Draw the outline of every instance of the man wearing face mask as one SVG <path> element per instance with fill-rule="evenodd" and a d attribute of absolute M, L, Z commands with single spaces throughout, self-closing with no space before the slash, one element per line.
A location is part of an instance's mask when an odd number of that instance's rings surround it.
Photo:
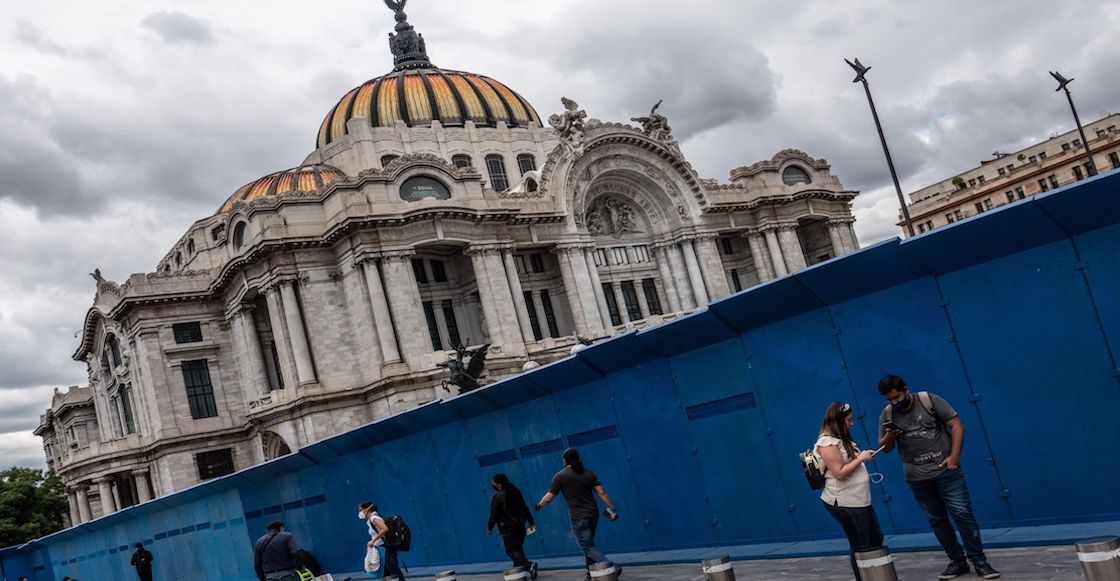
<path fill-rule="evenodd" d="M 879 440 L 884 452 L 890 452 L 897 443 L 906 479 L 921 509 L 929 521 L 936 537 L 950 559 L 949 565 L 938 577 L 942 580 L 953 579 L 969 572 L 969 560 L 980 578 L 997 579 L 1001 574 L 989 565 L 983 551 L 979 525 L 974 515 L 960 461 L 965 431 L 963 423 L 951 405 L 941 397 L 925 392 L 911 393 L 903 379 L 895 374 L 881 378 L 878 386 L 879 392 L 889 402 L 880 415 Z M 960 533 L 963 549 L 950 521 L 950 515 Z"/>
<path fill-rule="evenodd" d="M 487 526 L 488 535 L 492 533 L 496 525 L 503 540 L 505 550 L 515 566 L 519 566 L 535 580 L 538 575 L 538 564 L 528 560 L 524 552 L 524 544 L 527 533 L 536 531 L 534 519 L 521 492 L 504 473 L 493 475 L 491 485 L 495 492 L 491 499 L 490 514 Z"/>

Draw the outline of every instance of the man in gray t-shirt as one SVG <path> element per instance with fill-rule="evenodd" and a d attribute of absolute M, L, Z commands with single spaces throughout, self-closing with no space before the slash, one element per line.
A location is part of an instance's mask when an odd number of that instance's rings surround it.
<path fill-rule="evenodd" d="M 930 523 L 934 533 L 951 561 L 939 579 L 952 579 L 970 571 L 969 560 L 980 578 L 995 579 L 1001 575 L 988 563 L 983 551 L 979 525 L 973 513 L 967 487 L 960 464 L 965 432 L 963 423 L 951 405 L 941 397 L 925 392 L 911 393 L 903 378 L 890 374 L 879 381 L 879 393 L 889 402 L 880 415 L 879 442 L 886 453 L 898 445 L 906 479 L 920 507 Z M 963 548 L 950 521 L 950 515 L 960 531 Z"/>

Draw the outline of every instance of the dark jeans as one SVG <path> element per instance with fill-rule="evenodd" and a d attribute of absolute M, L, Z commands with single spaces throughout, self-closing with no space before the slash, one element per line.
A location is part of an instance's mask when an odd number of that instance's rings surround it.
<path fill-rule="evenodd" d="M 386 551 L 384 567 L 383 566 L 384 577 L 396 576 L 401 581 L 405 581 L 404 573 L 401 570 L 399 563 L 399 558 L 397 549 L 393 549 L 386 547 Z"/>
<path fill-rule="evenodd" d="M 137 566 L 136 568 L 138 576 L 141 581 L 153 581 L 153 576 L 151 566 L 147 565 L 148 566 Z"/>
<path fill-rule="evenodd" d="M 515 526 L 508 529 L 498 529 L 502 537 L 505 551 L 512 561 L 514 566 L 522 566 L 527 573 L 531 565 L 524 552 L 523 546 L 526 539 L 526 529 L 522 526 Z"/>
<path fill-rule="evenodd" d="M 857 581 L 863 581 L 854 555 L 858 551 L 863 551 L 882 547 L 884 537 L 876 514 L 872 506 L 853 508 L 835 506 L 824 503 L 826 509 L 832 517 L 839 522 L 849 542 L 851 567 Z"/>
<path fill-rule="evenodd" d="M 608 561 L 607 557 L 594 545 L 594 539 L 597 528 L 598 520 L 598 516 L 588 519 L 572 519 L 571 523 L 572 531 L 581 549 L 583 550 L 588 568 L 591 564 Z"/>
<path fill-rule="evenodd" d="M 981 565 L 987 562 L 983 549 L 979 525 L 973 513 L 964 475 L 962 469 L 946 470 L 934 479 L 919 481 L 908 481 L 917 502 L 927 518 L 936 537 L 950 559 L 955 562 L 964 562 L 966 557 L 975 565 Z M 950 514 L 955 522 L 964 545 L 963 549 L 949 520 Z"/>

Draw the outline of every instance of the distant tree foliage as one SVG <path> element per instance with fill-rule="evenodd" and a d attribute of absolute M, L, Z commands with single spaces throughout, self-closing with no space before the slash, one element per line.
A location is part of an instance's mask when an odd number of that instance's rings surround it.
<path fill-rule="evenodd" d="M 13 467 L 0 473 L 0 547 L 6 547 L 23 543 L 59 530 L 63 527 L 62 515 L 69 510 L 61 480 L 51 472 L 21 467 Z"/>

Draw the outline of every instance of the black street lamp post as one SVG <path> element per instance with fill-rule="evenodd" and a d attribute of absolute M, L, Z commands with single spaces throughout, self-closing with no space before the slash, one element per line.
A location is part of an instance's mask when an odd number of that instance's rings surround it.
<path fill-rule="evenodd" d="M 915 233 L 909 213 L 900 185 L 898 177 L 887 143 L 865 75 L 872 68 L 863 66 L 857 57 L 854 61 L 844 60 L 858 73 L 853 83 L 862 82 L 886 159 L 888 166 L 898 198 L 905 223 L 909 236 L 913 237 Z"/>
<path fill-rule="evenodd" d="M 1064 91 L 1066 95 L 1080 135 L 1082 143 L 1085 148 L 1088 160 L 1087 167 L 1090 176 L 1097 175 L 1097 171 L 1091 150 L 1076 109 L 1067 85 L 1076 79 L 1071 78 L 1067 79 L 1057 71 L 1053 71 L 1049 73 L 1054 79 L 1058 81 L 1059 85 L 1055 91 Z"/>

